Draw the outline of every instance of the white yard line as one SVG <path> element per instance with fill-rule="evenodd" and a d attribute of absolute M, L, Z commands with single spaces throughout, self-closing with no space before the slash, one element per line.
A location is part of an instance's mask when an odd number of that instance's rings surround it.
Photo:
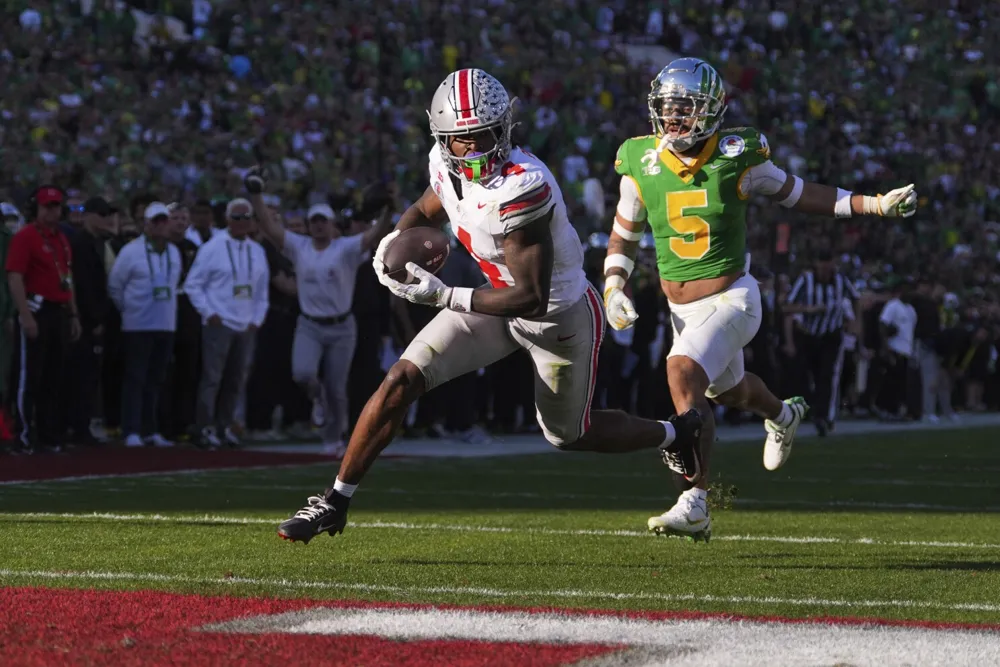
<path fill-rule="evenodd" d="M 0 520 L 26 520 L 71 519 L 100 522 L 128 522 L 206 525 L 266 525 L 275 526 L 284 518 L 246 517 L 218 515 L 172 515 L 150 514 L 84 513 L 0 513 Z M 649 539 L 656 537 L 647 531 L 595 529 L 564 529 L 492 526 L 480 526 L 457 524 L 370 521 L 366 522 L 351 522 L 348 528 L 409 531 L 441 531 L 467 533 L 488 533 L 641 538 Z M 857 538 L 846 538 L 807 536 L 739 535 L 718 535 L 712 541 L 751 542 L 767 542 L 793 544 L 830 544 L 961 549 L 1000 549 L 1000 544 L 948 541 L 887 540 L 863 537 Z"/>
<path fill-rule="evenodd" d="M 547 598 L 625 600 L 645 600 L 665 602 L 686 602 L 781 605 L 829 608 L 902 608 L 968 611 L 1000 612 L 1000 604 L 983 602 L 950 603 L 937 601 L 897 599 L 828 599 L 811 597 L 787 598 L 772 596 L 724 596 L 693 594 L 672 594 L 649 592 L 616 592 L 601 590 L 560 589 L 550 590 L 519 590 L 477 587 L 431 586 L 408 586 L 351 582 L 316 581 L 244 577 L 201 577 L 156 573 L 134 572 L 27 570 L 0 569 L 0 577 L 63 580 L 106 581 L 138 581 L 232 586 L 243 585 L 308 589 L 346 590 L 370 593 L 392 593 L 406 595 L 468 595 L 492 598 Z"/>

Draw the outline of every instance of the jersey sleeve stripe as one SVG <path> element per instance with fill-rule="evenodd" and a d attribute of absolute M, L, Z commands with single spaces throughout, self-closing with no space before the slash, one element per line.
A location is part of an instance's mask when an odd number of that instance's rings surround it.
<path fill-rule="evenodd" d="M 523 217 L 533 217 L 537 211 L 546 209 L 552 198 L 551 187 L 546 182 L 539 187 L 515 199 L 500 205 L 499 214 L 501 222 L 506 222 Z"/>

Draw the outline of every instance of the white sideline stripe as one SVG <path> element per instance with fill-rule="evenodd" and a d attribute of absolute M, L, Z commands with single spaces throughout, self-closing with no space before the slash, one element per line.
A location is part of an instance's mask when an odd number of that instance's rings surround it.
<path fill-rule="evenodd" d="M 0 486 L 31 485 L 42 485 L 95 480 L 141 478 L 159 476 L 193 476 L 204 475 L 221 472 L 272 470 L 323 465 L 330 466 L 334 462 L 331 458 L 330 462 L 324 461 L 274 465 L 198 468 L 152 472 L 100 474 L 73 476 L 50 479 L 0 481 Z"/>
<path fill-rule="evenodd" d="M 734 505 L 773 507 L 793 506 L 811 508 L 839 508 L 913 510 L 972 513 L 981 512 L 1000 512 L 1000 506 L 961 506 L 920 503 L 894 503 L 871 501 L 816 501 L 789 499 L 762 499 L 735 497 Z M 497 498 L 575 500 L 595 500 L 632 501 L 656 503 L 668 503 L 666 496 L 620 495 L 576 493 L 562 493 L 502 491 L 490 491 L 489 496 Z M 483 498 L 484 492 L 480 491 L 457 489 L 441 489 L 432 491 L 397 488 L 367 488 L 366 493 L 377 495 L 428 496 L 440 497 L 445 496 Z M 253 491 L 301 491 L 304 485 L 272 485 L 264 484 L 246 485 L 226 483 L 226 489 Z M 206 488 L 216 485 L 178 480 L 170 485 L 174 488 Z M 103 487 L 101 491 L 124 491 L 132 490 Z M 71 480 L 67 478 L 63 480 L 49 480 L 56 483 Z"/>
<path fill-rule="evenodd" d="M 93 581 L 144 581 L 166 583 L 186 583 L 208 585 L 244 585 L 309 589 L 350 590 L 372 593 L 384 592 L 408 595 L 470 595 L 499 598 L 546 597 L 621 600 L 652 600 L 666 602 L 694 602 L 740 604 L 762 604 L 820 607 L 859 608 L 907 608 L 995 612 L 1000 611 L 1000 604 L 980 602 L 950 603 L 935 601 L 896 599 L 882 600 L 851 600 L 815 598 L 785 598 L 770 596 L 725 596 L 690 594 L 670 594 L 650 592 L 616 592 L 597 590 L 563 589 L 549 590 L 519 590 L 473 587 L 433 586 L 404 586 L 379 584 L 240 577 L 195 577 L 184 575 L 136 572 L 22 570 L 0 569 L 0 577 L 54 579 L 73 579 Z"/>
<path fill-rule="evenodd" d="M 879 626 L 842 626 L 826 624 L 786 624 L 720 620 L 656 620 L 603 615 L 428 609 L 340 609 L 319 607 L 290 613 L 261 616 L 206 626 L 202 630 L 243 633 L 278 632 L 304 634 L 375 636 L 395 640 L 469 640 L 496 643 L 597 644 L 622 648 L 586 664 L 628 664 L 636 667 L 658 665 L 767 665 L 840 664 L 862 665 L 937 664 L 995 664 L 1000 658 L 1000 643 L 991 632 Z M 638 652 L 625 647 L 641 647 Z"/>
<path fill-rule="evenodd" d="M 349 523 L 348 528 L 442 531 L 473 533 L 492 533 L 645 538 L 656 538 L 649 531 L 589 529 L 514 528 L 499 526 L 476 526 L 455 524 L 370 521 Z M 74 519 L 119 522 L 136 521 L 184 524 L 275 525 L 284 518 L 242 517 L 215 515 L 172 515 L 150 514 L 82 513 L 36 513 L 0 513 L 0 519 Z M 751 542 L 768 542 L 798 544 L 832 544 L 977 549 L 1000 549 L 1000 544 L 947 541 L 898 541 L 869 538 L 846 538 L 802 536 L 736 535 L 721 535 L 711 538 L 716 541 Z"/>

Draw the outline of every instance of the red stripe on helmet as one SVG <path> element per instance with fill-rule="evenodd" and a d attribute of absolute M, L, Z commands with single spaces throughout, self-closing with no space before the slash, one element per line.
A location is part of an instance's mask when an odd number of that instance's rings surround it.
<path fill-rule="evenodd" d="M 473 105 L 472 82 L 471 70 L 463 69 L 458 72 L 458 78 L 456 87 L 458 94 L 458 105 L 461 118 L 465 119 L 473 117 Z"/>

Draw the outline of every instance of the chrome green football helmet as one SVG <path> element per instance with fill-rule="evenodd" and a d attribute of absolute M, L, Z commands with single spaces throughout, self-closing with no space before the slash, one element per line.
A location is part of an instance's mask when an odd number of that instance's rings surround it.
<path fill-rule="evenodd" d="M 652 82 L 648 102 L 651 122 L 656 135 L 666 147 L 678 152 L 685 151 L 714 134 L 720 127 L 727 107 L 725 87 L 722 78 L 713 67 L 701 59 L 685 57 L 673 61 L 663 68 Z"/>

